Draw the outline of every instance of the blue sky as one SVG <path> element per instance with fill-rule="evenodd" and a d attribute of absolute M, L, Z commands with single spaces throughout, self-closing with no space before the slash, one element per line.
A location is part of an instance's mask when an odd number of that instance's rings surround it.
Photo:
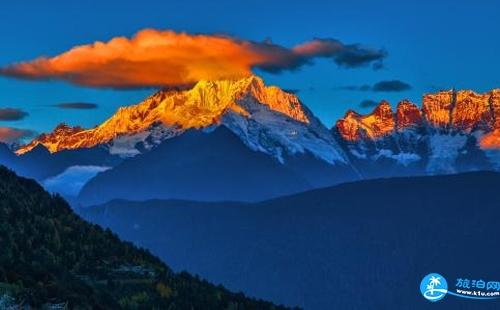
<path fill-rule="evenodd" d="M 299 97 L 329 127 L 350 108 L 366 113 L 372 109 L 359 107 L 360 101 L 388 99 L 394 106 L 400 99 L 408 98 L 419 104 L 423 93 L 454 87 L 471 89 L 481 92 L 500 87 L 500 1 L 490 1 L 362 1 L 198 1 L 83 1 L 18 1 L 0 4 L 0 34 L 1 40 L 0 67 L 41 56 L 55 56 L 77 45 L 91 43 L 98 40 L 106 41 L 116 36 L 130 36 L 144 28 L 168 29 L 193 33 L 224 33 L 243 39 L 262 41 L 269 38 L 275 43 L 288 47 L 316 38 L 334 38 L 346 43 L 357 43 L 386 50 L 388 54 L 383 69 L 375 71 L 370 67 L 356 68 L 340 68 L 330 59 L 315 60 L 314 64 L 278 74 L 258 72 L 268 84 L 275 84 L 286 89 L 297 89 Z M 0 77 L 0 107 L 20 108 L 30 115 L 18 121 L 0 121 L 0 126 L 30 129 L 40 132 L 49 131 L 61 122 L 88 127 L 96 125 L 108 117 L 120 106 L 136 103 L 154 90 L 111 90 L 76 86 L 60 81 L 29 81 Z M 412 89 L 400 92 L 381 92 L 342 90 L 337 88 L 347 86 L 371 85 L 384 80 L 399 80 L 410 84 Z M 78 110 L 56 108 L 52 105 L 66 102 L 86 102 L 99 104 L 99 109 Z"/>

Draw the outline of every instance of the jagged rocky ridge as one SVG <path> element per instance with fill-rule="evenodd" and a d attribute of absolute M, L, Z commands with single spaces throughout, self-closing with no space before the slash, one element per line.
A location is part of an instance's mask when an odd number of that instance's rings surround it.
<path fill-rule="evenodd" d="M 337 122 L 333 131 L 352 161 L 366 177 L 385 175 L 451 173 L 470 170 L 497 169 L 499 156 L 498 138 L 500 130 L 500 88 L 483 94 L 478 94 L 469 90 L 459 91 L 452 90 L 424 95 L 422 108 L 406 100 L 399 102 L 395 112 L 387 101 L 382 101 L 369 115 L 362 115 L 349 110 L 345 116 Z"/>

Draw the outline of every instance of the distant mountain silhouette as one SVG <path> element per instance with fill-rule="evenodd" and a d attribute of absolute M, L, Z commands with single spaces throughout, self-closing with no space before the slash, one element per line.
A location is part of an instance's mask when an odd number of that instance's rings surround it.
<path fill-rule="evenodd" d="M 242 290 L 251 295 L 263 297 L 280 303 L 299 305 L 307 309 L 428 309 L 432 306 L 438 309 L 498 309 L 498 301 L 474 301 L 448 296 L 442 301 L 432 305 L 420 295 L 418 287 L 422 277 L 434 271 L 446 277 L 451 286 L 457 278 L 499 279 L 498 262 L 500 243 L 497 237 L 500 215 L 500 173 L 476 172 L 457 175 L 382 179 L 344 184 L 253 204 L 231 203 L 207 203 L 155 200 L 140 202 L 115 201 L 81 210 L 85 217 L 117 232 L 121 237 L 146 247 L 166 261 L 176 270 L 188 270 L 216 282 L 220 282 L 234 290 Z"/>

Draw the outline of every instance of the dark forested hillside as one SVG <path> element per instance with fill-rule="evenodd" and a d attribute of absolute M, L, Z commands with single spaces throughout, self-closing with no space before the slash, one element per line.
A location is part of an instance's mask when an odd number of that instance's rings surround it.
<path fill-rule="evenodd" d="M 234 294 L 221 287 L 212 285 L 186 273 L 175 274 L 157 258 L 127 242 L 120 241 L 112 232 L 86 222 L 73 212 L 65 201 L 57 196 L 52 196 L 46 192 L 34 181 L 18 177 L 4 167 L 0 168 L 0 307 L 24 305 L 39 308 L 56 305 L 66 305 L 71 308 L 118 309 L 122 308 L 159 309 L 275 309 L 279 308 L 269 303 L 250 299 L 241 294 Z"/>

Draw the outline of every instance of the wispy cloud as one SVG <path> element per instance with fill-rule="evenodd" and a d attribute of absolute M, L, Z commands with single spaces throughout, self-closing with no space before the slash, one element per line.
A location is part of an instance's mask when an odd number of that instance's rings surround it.
<path fill-rule="evenodd" d="M 23 119 L 29 115 L 28 113 L 20 109 L 12 108 L 0 108 L 0 121 L 15 121 Z"/>
<path fill-rule="evenodd" d="M 360 102 L 359 105 L 362 108 L 368 108 L 377 106 L 379 103 L 377 101 L 369 99 L 367 99 Z"/>
<path fill-rule="evenodd" d="M 360 44 L 346 44 L 334 39 L 317 39 L 289 48 L 268 41 L 260 42 L 239 39 L 225 35 L 213 35 L 178 33 L 171 31 L 160 31 L 152 29 L 139 31 L 133 38 L 116 37 L 107 42 L 96 42 L 92 44 L 77 46 L 61 54 L 51 58 L 41 57 L 34 60 L 9 65 L 0 69 L 1 75 L 24 79 L 42 80 L 47 79 L 55 79 L 67 81 L 74 84 L 93 87 L 134 88 L 176 86 L 189 85 L 203 79 L 239 78 L 249 75 L 256 69 L 274 73 L 278 73 L 284 70 L 294 70 L 311 63 L 318 58 L 329 58 L 340 67 L 353 68 L 381 62 L 388 55 L 384 50 L 367 47 Z"/>
<path fill-rule="evenodd" d="M 344 86 L 334 88 L 338 90 L 361 91 L 385 92 L 399 92 L 406 91 L 412 89 L 411 85 L 405 82 L 398 80 L 387 80 L 385 81 L 381 81 L 376 83 L 372 85 L 367 84 L 358 86 L 354 85 Z"/>
<path fill-rule="evenodd" d="M 296 52 L 302 55 L 317 57 L 322 57 L 331 58 L 340 66 L 350 68 L 364 66 L 370 63 L 374 63 L 374 68 L 379 69 L 381 65 L 381 61 L 387 56 L 387 52 L 382 49 L 375 49 L 363 46 L 359 44 L 349 44 L 347 45 L 335 39 L 317 39 L 298 46 L 293 49 Z"/>
<path fill-rule="evenodd" d="M 285 92 L 293 94 L 296 94 L 300 92 L 300 89 L 283 89 Z"/>
<path fill-rule="evenodd" d="M 76 102 L 69 102 L 67 103 L 61 103 L 53 105 L 55 107 L 57 107 L 63 109 L 75 109 L 84 110 L 95 109 L 99 106 L 98 105 L 94 103 Z"/>
<path fill-rule="evenodd" d="M 387 81 L 382 81 L 377 83 L 373 85 L 372 90 L 378 92 L 399 92 L 409 90 L 412 88 L 410 84 L 403 82 L 399 80 L 391 80 Z"/>
<path fill-rule="evenodd" d="M 372 86 L 368 85 L 354 86 L 356 85 L 348 85 L 350 86 L 345 86 L 337 87 L 334 89 L 340 90 L 357 91 L 370 91 L 372 90 Z"/>

